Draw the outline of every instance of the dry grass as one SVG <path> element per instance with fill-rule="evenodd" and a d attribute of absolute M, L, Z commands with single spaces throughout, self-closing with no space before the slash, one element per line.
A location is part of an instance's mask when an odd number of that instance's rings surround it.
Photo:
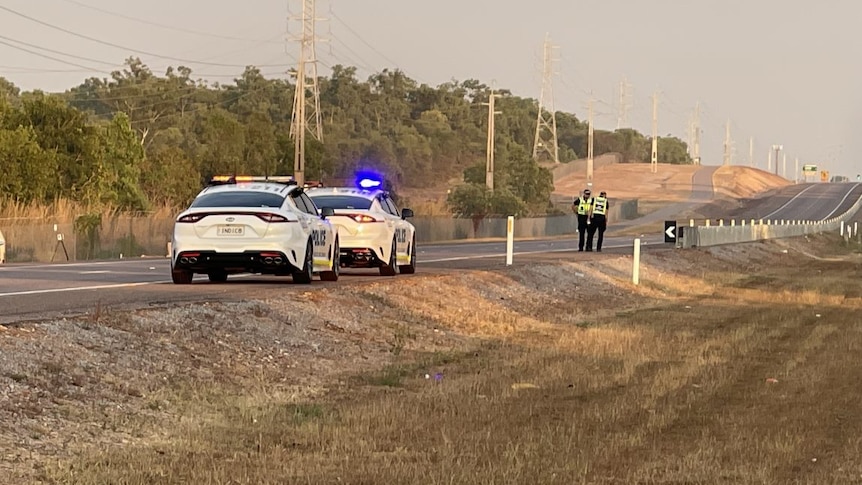
<path fill-rule="evenodd" d="M 372 373 L 347 373 L 332 382 L 328 394 L 315 399 L 291 400 L 272 391 L 270 385 L 250 381 L 242 394 L 213 382 L 186 382 L 163 390 L 160 397 L 178 408 L 174 425 L 146 444 L 97 451 L 46 472 L 55 483 L 177 483 L 393 483 L 592 483 L 596 484 L 669 483 L 862 483 L 862 390 L 860 303 L 860 262 L 853 248 L 826 236 L 809 243 L 802 239 L 787 246 L 842 260 L 832 261 L 782 253 L 780 243 L 644 255 L 643 286 L 626 285 L 628 258 L 607 258 L 560 266 L 538 266 L 516 273 L 466 274 L 460 283 L 407 285 L 396 292 L 383 283 L 363 290 L 362 299 L 375 308 L 376 319 L 404 332 L 390 365 Z M 413 334 L 430 328 L 480 338 L 467 350 L 427 352 Z M 578 288 L 601 290 L 579 297 Z M 581 285 L 575 271 L 588 275 Z M 609 309 L 598 294 L 615 303 Z"/>
<path fill-rule="evenodd" d="M 115 258 L 122 254 L 126 257 L 145 255 L 165 255 L 166 243 L 170 238 L 173 219 L 179 210 L 169 206 L 157 206 L 144 213 L 127 213 L 111 207 L 98 208 L 66 200 L 60 200 L 44 205 L 26 205 L 7 200 L 0 202 L 0 223 L 9 246 L 7 257 L 13 262 L 65 260 L 63 249 L 57 242 L 57 235 L 62 234 L 66 251 L 71 259 L 86 258 L 83 248 L 88 242 L 81 232 L 76 229 L 75 221 L 80 216 L 96 212 L 102 214 L 102 225 L 98 232 L 97 247 L 90 253 L 90 257 L 108 257 Z"/>

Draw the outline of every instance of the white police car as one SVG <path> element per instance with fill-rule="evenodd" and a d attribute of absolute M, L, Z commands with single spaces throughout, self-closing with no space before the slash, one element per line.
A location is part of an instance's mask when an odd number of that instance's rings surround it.
<path fill-rule="evenodd" d="M 307 193 L 317 206 L 334 209 L 334 214 L 328 218 L 337 229 L 341 245 L 340 262 L 341 266 L 351 268 L 379 268 L 380 275 L 391 276 L 396 274 L 396 267 L 401 274 L 412 274 L 416 270 L 416 247 L 415 228 L 407 219 L 413 216 L 413 210 L 405 208 L 399 211 L 389 194 L 380 188 L 382 181 L 366 178 L 362 178 L 356 187 L 318 187 L 309 189 Z"/>
<path fill-rule="evenodd" d="M 296 283 L 310 283 L 314 274 L 318 273 L 323 281 L 336 281 L 339 276 L 339 239 L 336 231 L 327 219 L 334 211 L 328 208 L 319 209 L 292 177 L 216 176 L 196 197 L 188 208 L 176 218 L 172 240 L 171 269 L 173 283 L 191 284 L 194 274 L 207 274 L 211 282 L 224 282 L 230 274 L 243 273 L 291 275 Z"/>

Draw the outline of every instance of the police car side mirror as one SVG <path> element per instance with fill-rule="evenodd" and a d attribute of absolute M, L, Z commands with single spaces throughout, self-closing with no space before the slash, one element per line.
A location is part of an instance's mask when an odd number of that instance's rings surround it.
<path fill-rule="evenodd" d="M 406 219 L 409 218 L 414 217 L 414 213 L 412 209 L 406 208 L 401 210 L 401 215 L 402 219 Z"/>
<path fill-rule="evenodd" d="M 325 219 L 334 215 L 335 215 L 335 211 L 333 208 L 329 207 L 324 207 L 320 209 L 321 219 Z"/>

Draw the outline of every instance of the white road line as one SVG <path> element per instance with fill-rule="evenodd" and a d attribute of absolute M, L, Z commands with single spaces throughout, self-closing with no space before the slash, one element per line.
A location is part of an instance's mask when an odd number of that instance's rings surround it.
<path fill-rule="evenodd" d="M 110 289 L 126 288 L 173 283 L 169 280 L 162 281 L 136 282 L 111 284 L 79 287 L 71 287 L 0 293 L 0 297 L 20 296 L 80 291 Z M 418 261 L 428 263 L 490 258 L 495 257 L 505 257 L 505 253 L 499 254 L 478 255 L 448 258 L 442 258 L 422 261 Z M 577 248 L 565 248 L 561 249 L 552 249 L 544 250 L 519 252 L 513 253 L 514 256 L 536 254 L 564 252 L 575 252 Z M 607 248 L 624 248 L 631 247 L 631 245 L 624 244 L 622 245 L 612 245 L 604 246 Z M 230 276 L 235 279 L 238 278 L 256 276 L 255 274 L 240 274 Z M 662 244 L 660 243 L 652 243 L 642 242 L 643 246 Z M 199 281 L 206 278 L 202 276 L 196 279 Z"/>
<path fill-rule="evenodd" d="M 155 282 L 142 282 L 115 284 L 91 286 L 79 287 L 72 287 L 49 289 L 22 291 L 18 292 L 0 293 L 0 297 L 17 296 L 69 292 L 76 291 L 97 290 L 119 288 L 137 287 L 142 286 L 158 284 L 170 283 L 170 281 L 157 281 Z"/>
<path fill-rule="evenodd" d="M 113 271 L 107 270 L 97 270 L 93 271 L 84 271 L 77 273 L 82 275 L 99 274 L 103 274 L 110 273 Z"/>
<path fill-rule="evenodd" d="M 0 266 L 0 272 L 5 271 L 12 271 L 24 269 L 41 269 L 45 268 L 58 269 L 86 266 L 98 266 L 119 264 L 123 265 L 130 264 L 143 264 L 161 261 L 169 262 L 168 258 L 159 259 L 151 258 L 143 258 L 138 260 L 126 260 L 104 261 L 91 262 L 71 263 L 52 263 L 46 264 L 24 265 Z"/>
<path fill-rule="evenodd" d="M 812 185 L 807 188 L 799 192 L 797 195 L 793 197 L 784 204 L 772 212 L 760 218 L 761 219 L 767 219 L 785 208 L 795 200 L 801 196 L 806 192 L 811 189 L 818 185 Z"/>
<path fill-rule="evenodd" d="M 837 205 L 833 211 L 830 214 L 823 218 L 825 220 L 831 218 L 840 208 L 843 203 L 858 186 L 860 184 L 854 184 L 851 188 L 847 193 Z"/>

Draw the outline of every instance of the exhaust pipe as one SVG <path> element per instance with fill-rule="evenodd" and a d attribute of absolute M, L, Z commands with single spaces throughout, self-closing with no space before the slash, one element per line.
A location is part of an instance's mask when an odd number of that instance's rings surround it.
<path fill-rule="evenodd" d="M 273 258 L 269 257 L 267 257 L 264 259 L 264 263 L 269 265 L 273 263 Z"/>
<path fill-rule="evenodd" d="M 190 263 L 193 264 L 197 263 L 198 259 L 197 257 L 192 257 L 188 259 L 189 264 Z"/>
<path fill-rule="evenodd" d="M 283 260 L 281 257 L 275 257 L 274 260 L 275 264 L 282 264 Z"/>
<path fill-rule="evenodd" d="M 188 264 L 189 261 L 187 257 L 181 257 L 180 260 L 180 262 L 184 264 Z"/>

